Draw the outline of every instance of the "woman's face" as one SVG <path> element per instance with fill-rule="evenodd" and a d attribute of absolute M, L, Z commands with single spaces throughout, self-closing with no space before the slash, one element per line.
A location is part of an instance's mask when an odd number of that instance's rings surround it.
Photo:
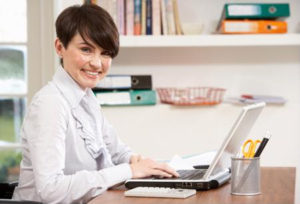
<path fill-rule="evenodd" d="M 81 36 L 78 32 L 72 39 L 66 49 L 58 39 L 55 42 L 56 51 L 59 56 L 63 59 L 63 67 L 70 75 L 80 86 L 82 89 L 91 88 L 95 87 L 100 80 L 106 76 L 111 65 L 112 58 L 110 56 L 108 51 L 104 50 L 90 40 L 84 41 Z"/>

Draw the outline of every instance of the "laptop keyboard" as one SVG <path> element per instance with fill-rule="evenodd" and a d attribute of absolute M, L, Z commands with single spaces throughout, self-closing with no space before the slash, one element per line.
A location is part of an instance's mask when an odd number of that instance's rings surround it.
<path fill-rule="evenodd" d="M 165 178 L 167 177 L 162 178 L 158 177 L 154 177 L 154 179 L 166 179 L 171 180 L 169 179 L 174 180 L 195 180 L 202 179 L 207 169 L 195 169 L 191 170 L 177 170 L 177 172 L 180 176 L 176 178 L 172 177 L 174 178 Z"/>
<path fill-rule="evenodd" d="M 195 169 L 193 170 L 178 170 L 177 173 L 179 173 L 180 176 L 176 179 L 186 179 L 193 180 L 202 179 L 206 171 L 206 169 Z"/>

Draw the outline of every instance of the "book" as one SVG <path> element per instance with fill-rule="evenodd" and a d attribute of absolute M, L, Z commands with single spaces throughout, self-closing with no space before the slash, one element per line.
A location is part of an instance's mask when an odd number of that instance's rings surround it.
<path fill-rule="evenodd" d="M 117 13 L 116 11 L 117 26 L 118 30 L 120 34 L 120 35 L 124 35 L 125 33 L 125 14 L 124 10 L 125 8 L 125 4 L 124 0 L 117 0 L 117 6 L 116 4 Z"/>
<path fill-rule="evenodd" d="M 166 13 L 168 33 L 170 35 L 174 35 L 176 34 L 175 25 L 174 12 L 173 5 L 173 1 L 171 0 L 165 0 L 166 6 Z"/>
<path fill-rule="evenodd" d="M 151 90 L 152 88 L 152 76 L 150 75 L 108 75 L 103 79 L 101 80 L 93 90 L 119 90 L 130 89 L 139 90 L 143 89 L 146 90 Z"/>
<path fill-rule="evenodd" d="M 83 3 L 88 4 L 97 4 L 97 0 L 83 0 Z"/>
<path fill-rule="evenodd" d="M 224 5 L 224 6 L 222 14 L 222 19 L 273 19 L 281 17 L 286 17 L 290 16 L 290 11 L 289 4 L 287 3 L 234 3 L 228 3 Z"/>
<path fill-rule="evenodd" d="M 168 35 L 168 27 L 167 22 L 166 7 L 166 2 L 165 0 L 161 0 L 160 2 L 161 12 L 161 26 L 162 34 L 164 35 Z"/>
<path fill-rule="evenodd" d="M 181 26 L 180 18 L 179 17 L 179 13 L 177 0 L 173 0 L 173 11 L 174 15 L 175 27 L 175 31 L 176 35 L 182 35 L 183 33 Z"/>
<path fill-rule="evenodd" d="M 265 20 L 223 20 L 220 27 L 218 31 L 219 33 L 228 34 L 252 34 L 265 33 L 263 34 L 272 33 L 286 33 L 287 31 L 287 24 L 285 21 Z"/>
<path fill-rule="evenodd" d="M 146 0 L 141 0 L 141 35 L 146 35 Z"/>
<path fill-rule="evenodd" d="M 134 35 L 141 35 L 141 0 L 134 0 Z"/>
<path fill-rule="evenodd" d="M 113 19 L 116 25 L 117 23 L 117 0 L 110 0 L 110 4 L 109 2 L 110 6 L 110 12 L 111 16 Z"/>
<path fill-rule="evenodd" d="M 95 92 L 95 95 L 98 100 L 99 104 L 105 106 L 128 106 L 133 105 L 131 106 L 140 105 L 155 105 L 156 103 L 156 92 L 153 90 L 130 90 L 126 91 L 122 91 L 104 92 Z"/>
<path fill-rule="evenodd" d="M 110 14 L 116 25 L 118 25 L 117 12 L 117 0 L 98 0 L 96 4 L 104 9 Z"/>
<path fill-rule="evenodd" d="M 152 0 L 146 0 L 146 35 L 152 35 Z"/>
<path fill-rule="evenodd" d="M 161 35 L 161 15 L 160 4 L 162 3 L 159 3 L 164 1 L 156 0 L 152 0 L 152 34 L 155 35 Z"/>
<path fill-rule="evenodd" d="M 133 35 L 134 33 L 134 0 L 126 0 L 126 15 L 125 13 L 126 17 L 125 19 L 126 25 L 126 35 Z"/>

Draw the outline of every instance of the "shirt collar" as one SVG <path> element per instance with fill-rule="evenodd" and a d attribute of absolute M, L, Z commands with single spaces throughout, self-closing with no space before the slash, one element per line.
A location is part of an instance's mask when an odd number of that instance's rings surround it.
<path fill-rule="evenodd" d="M 80 102 L 85 95 L 88 94 L 89 96 L 90 92 L 89 89 L 85 90 L 82 90 L 82 89 L 77 83 L 65 70 L 62 66 L 59 66 L 53 78 L 53 81 L 57 86 L 59 90 L 69 103 L 71 106 L 71 108 L 73 108 L 77 107 Z"/>

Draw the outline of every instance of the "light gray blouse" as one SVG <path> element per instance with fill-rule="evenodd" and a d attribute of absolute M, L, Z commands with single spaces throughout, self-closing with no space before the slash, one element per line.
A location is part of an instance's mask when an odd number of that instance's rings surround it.
<path fill-rule="evenodd" d="M 101 109 L 91 89 L 83 90 L 78 85 L 62 67 L 59 67 L 52 80 L 34 96 L 25 117 L 21 132 L 21 136 L 23 147 L 23 158 L 20 166 L 21 170 L 19 180 L 19 184 L 14 193 L 14 200 L 28 200 L 41 201 L 47 203 L 84 203 L 103 192 L 108 188 L 114 185 L 132 177 L 132 173 L 128 163 L 132 153 L 130 149 L 120 141 L 113 128 L 104 117 L 101 112 Z"/>

